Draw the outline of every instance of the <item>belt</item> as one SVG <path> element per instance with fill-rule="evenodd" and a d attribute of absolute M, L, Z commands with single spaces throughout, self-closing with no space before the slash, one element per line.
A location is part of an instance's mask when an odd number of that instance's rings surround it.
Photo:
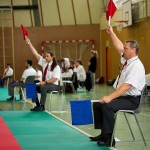
<path fill-rule="evenodd" d="M 142 95 L 123 95 L 123 97 L 140 97 Z"/>

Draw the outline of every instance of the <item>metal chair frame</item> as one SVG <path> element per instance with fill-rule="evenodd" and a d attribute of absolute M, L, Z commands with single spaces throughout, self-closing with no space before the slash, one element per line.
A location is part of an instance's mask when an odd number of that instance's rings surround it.
<path fill-rule="evenodd" d="M 65 90 L 66 84 L 70 84 L 70 85 L 72 89 L 73 93 L 76 93 L 74 86 L 72 81 L 66 80 L 67 81 L 63 81 L 64 91 L 65 94 Z"/>
<path fill-rule="evenodd" d="M 34 83 L 35 77 L 36 76 L 28 76 L 25 81 L 25 84 L 30 83 Z M 23 99 L 26 100 L 26 98 L 23 88 L 21 86 L 21 90 L 23 97 Z"/>
<path fill-rule="evenodd" d="M 53 93 L 54 94 L 58 94 L 59 96 L 61 92 L 60 87 L 60 80 L 58 85 L 58 87 L 59 85 L 58 90 L 57 92 L 56 90 L 52 91 L 46 93 L 50 95 L 49 102 L 49 109 L 51 112 L 51 101 Z M 63 92 L 63 91 L 62 90 L 62 92 Z"/>
<path fill-rule="evenodd" d="M 133 141 L 135 141 L 135 138 L 132 130 L 127 117 L 126 113 L 130 114 L 134 116 L 136 122 L 139 129 L 139 131 L 141 135 L 144 145 L 147 146 L 146 141 L 145 139 L 139 123 L 137 118 L 136 115 L 137 114 L 141 112 L 141 109 L 144 96 L 146 88 L 146 85 L 145 85 L 142 91 L 140 99 L 140 103 L 137 109 L 133 110 L 120 110 L 116 112 L 115 116 L 115 120 L 114 127 L 111 139 L 111 147 L 112 147 L 114 135 L 115 133 L 115 129 L 117 118 L 119 112 L 123 112 L 128 126 L 132 137 Z"/>
<path fill-rule="evenodd" d="M 58 94 L 59 95 L 60 94 L 59 91 L 53 91 L 46 93 L 50 95 L 49 102 L 49 109 L 51 112 L 51 103 L 52 95 L 54 94 Z"/>

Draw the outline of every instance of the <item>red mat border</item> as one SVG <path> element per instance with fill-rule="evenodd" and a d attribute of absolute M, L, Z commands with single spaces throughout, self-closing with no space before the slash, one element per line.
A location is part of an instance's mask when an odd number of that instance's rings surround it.
<path fill-rule="evenodd" d="M 18 142 L 9 128 L 1 116 L 0 119 L 0 150 L 12 150 L 10 149 L 15 150 L 22 150 L 22 149 Z"/>

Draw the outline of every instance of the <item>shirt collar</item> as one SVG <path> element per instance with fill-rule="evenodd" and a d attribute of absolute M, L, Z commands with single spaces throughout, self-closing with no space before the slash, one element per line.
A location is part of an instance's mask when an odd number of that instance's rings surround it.
<path fill-rule="evenodd" d="M 127 65 L 133 61 L 139 58 L 137 57 L 139 56 L 136 56 L 128 60 L 127 61 Z"/>
<path fill-rule="evenodd" d="M 48 62 L 48 66 L 51 66 L 53 61 L 52 60 L 49 64 Z"/>

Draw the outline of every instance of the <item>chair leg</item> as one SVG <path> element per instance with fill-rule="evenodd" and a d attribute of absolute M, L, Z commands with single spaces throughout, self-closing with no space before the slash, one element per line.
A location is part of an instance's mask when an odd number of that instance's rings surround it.
<path fill-rule="evenodd" d="M 63 93 L 65 94 L 66 83 L 63 82 Z"/>
<path fill-rule="evenodd" d="M 124 111 L 124 115 L 129 128 L 130 132 L 132 136 L 133 141 L 135 141 L 135 138 L 130 125 L 125 112 Z"/>
<path fill-rule="evenodd" d="M 57 91 L 53 91 L 48 94 L 50 94 L 49 105 L 49 111 L 51 111 L 51 101 L 53 93 L 57 93 L 59 96 L 59 92 Z"/>
<path fill-rule="evenodd" d="M 115 133 L 115 129 L 117 118 L 118 113 L 117 111 L 114 117 L 115 119 L 114 126 L 111 138 L 111 148 L 112 146 Z"/>
<path fill-rule="evenodd" d="M 140 133 L 141 134 L 144 145 L 147 146 L 146 141 L 145 139 L 142 131 L 136 116 L 133 112 L 133 114 L 134 116 L 139 129 Z M 111 142 L 111 148 L 112 146 L 113 140 L 115 132 L 115 128 L 117 119 L 118 111 L 115 115 L 115 119 L 114 128 L 112 133 Z M 124 111 L 124 115 L 127 123 L 130 130 L 131 136 L 132 134 L 133 141 L 135 141 L 135 137 L 134 136 L 130 125 L 125 112 Z"/>
<path fill-rule="evenodd" d="M 73 83 L 69 84 L 71 85 L 73 92 L 74 93 L 76 93 Z"/>
<path fill-rule="evenodd" d="M 138 121 L 136 115 L 134 114 L 135 119 L 139 129 L 141 135 L 145 146 L 147 146 L 145 139 L 140 126 Z"/>
<path fill-rule="evenodd" d="M 21 89 L 22 95 L 24 100 L 26 100 L 26 99 L 22 86 Z"/>
<path fill-rule="evenodd" d="M 49 111 L 51 111 L 51 102 L 52 96 L 52 92 L 50 93 L 49 106 Z"/>

